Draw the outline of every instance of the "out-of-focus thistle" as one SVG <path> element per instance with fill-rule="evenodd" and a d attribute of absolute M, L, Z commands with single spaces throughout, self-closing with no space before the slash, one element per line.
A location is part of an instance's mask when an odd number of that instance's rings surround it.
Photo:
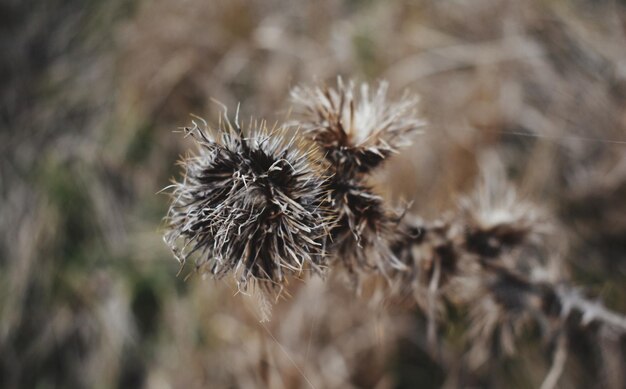
<path fill-rule="evenodd" d="M 387 101 L 388 84 L 382 81 L 372 95 L 369 86 L 364 82 L 356 92 L 353 82 L 345 83 L 339 77 L 336 88 L 325 86 L 294 88 L 291 94 L 296 118 L 295 123 L 304 135 L 315 142 L 323 149 L 333 175 L 329 186 L 339 221 L 332 231 L 333 253 L 351 271 L 374 269 L 385 271 L 390 267 L 400 269 L 404 267 L 390 249 L 389 241 L 395 236 L 399 217 L 386 209 L 381 198 L 374 193 L 367 183 L 367 175 L 401 147 L 409 145 L 412 137 L 423 127 L 424 122 L 416 116 L 417 98 L 406 96 L 394 102 Z"/>
<path fill-rule="evenodd" d="M 472 368 L 476 369 L 490 359 L 498 358 L 500 354 L 511 355 L 515 353 L 515 341 L 526 327 L 534 325 L 539 329 L 546 343 L 555 345 L 553 365 L 542 387 L 553 387 L 564 366 L 567 347 L 568 326 L 594 323 L 620 333 L 626 333 L 626 318 L 607 310 L 602 304 L 588 301 L 568 281 L 558 251 L 546 238 L 550 235 L 558 240 L 540 208 L 521 199 L 505 177 L 504 172 L 487 168 L 497 165 L 491 162 L 483 165 L 483 181 L 472 196 L 463 197 L 458 211 L 430 224 L 417 218 L 405 217 L 392 248 L 397 257 L 409 266 L 410 271 L 397 273 L 398 286 L 412 292 L 418 304 L 428 317 L 427 336 L 431 350 L 436 356 L 438 348 L 437 323 L 447 323 L 446 306 L 464 307 L 468 312 L 469 325 L 467 336 L 469 348 L 468 357 Z"/>
<path fill-rule="evenodd" d="M 279 291 L 289 275 L 298 276 L 308 269 L 319 271 L 324 267 L 326 245 L 331 218 L 328 208 L 325 172 L 322 162 L 315 157 L 317 149 L 292 137 L 287 139 L 284 129 L 268 130 L 264 122 L 252 125 L 249 136 L 245 137 L 237 122 L 233 126 L 226 118 L 211 135 L 194 123 L 193 127 L 184 129 L 186 135 L 192 136 L 199 146 L 197 154 L 189 156 L 180 162 L 185 171 L 182 181 L 173 183 L 172 199 L 167 218 L 167 230 L 164 239 L 182 264 L 194 257 L 197 270 L 220 277 L 229 273 L 236 274 L 239 288 L 244 291 L 250 280 L 255 280 L 264 290 Z"/>
<path fill-rule="evenodd" d="M 473 315 L 472 326 L 476 328 L 472 341 L 482 349 L 491 349 L 486 343 L 494 338 L 494 332 L 508 333 L 509 325 L 518 326 L 529 311 L 520 305 L 535 304 L 532 308 L 545 314 L 553 314 L 556 295 L 545 284 L 561 282 L 563 278 L 555 256 L 545 257 L 537 253 L 542 253 L 548 228 L 537 207 L 520 199 L 516 192 L 507 181 L 503 172 L 486 168 L 498 164 L 491 161 L 483 167 L 484 178 L 473 195 L 461 198 L 458 212 L 449 214 L 434 222 L 426 222 L 416 218 L 407 217 L 399 231 L 398 240 L 391 246 L 398 257 L 412 269 L 398 275 L 399 285 L 407 291 L 411 291 L 429 319 L 428 337 L 432 347 L 436 341 L 436 321 L 442 321 L 445 310 L 443 300 L 455 305 L 470 306 Z M 504 350 L 511 350 L 511 337 L 503 336 Z M 471 360 L 485 362 L 483 357 Z"/>

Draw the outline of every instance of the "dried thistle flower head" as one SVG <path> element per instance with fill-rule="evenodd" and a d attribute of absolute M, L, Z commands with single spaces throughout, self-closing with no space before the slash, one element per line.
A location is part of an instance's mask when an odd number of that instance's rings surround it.
<path fill-rule="evenodd" d="M 255 280 L 263 289 L 279 291 L 287 275 L 300 275 L 306 267 L 319 271 L 324 264 L 324 253 L 330 220 L 326 202 L 328 197 L 323 167 L 316 158 L 316 149 L 299 143 L 293 138 L 286 142 L 284 130 L 268 130 L 263 121 L 250 130 L 250 137 L 244 137 L 236 122 L 235 127 L 226 119 L 220 126 L 214 139 L 194 123 L 194 127 L 185 129 L 186 134 L 192 136 L 199 146 L 198 153 L 181 161 L 185 171 L 183 181 L 174 183 L 171 203 L 167 218 L 168 228 L 164 239 L 182 264 L 194 256 L 197 270 L 210 273 L 218 277 L 231 273 L 235 273 L 240 290 L 244 290 L 250 280 Z"/>
<path fill-rule="evenodd" d="M 549 227 L 543 219 L 541 209 L 536 204 L 526 201 L 518 195 L 516 188 L 507 178 L 504 168 L 496 155 L 486 154 L 481 162 L 481 175 L 480 180 L 472 195 L 461 198 L 459 202 L 460 213 L 464 220 L 466 246 L 469 251 L 484 258 L 494 258 L 500 256 L 503 250 L 513 247 L 525 247 L 536 241 L 548 232 Z"/>
<path fill-rule="evenodd" d="M 368 84 L 363 83 L 357 91 L 353 82 L 345 84 L 339 76 L 336 88 L 328 87 L 297 87 L 292 90 L 291 97 L 295 107 L 295 112 L 298 117 L 297 123 L 305 133 L 325 150 L 327 159 L 336 166 L 346 171 L 367 172 L 376 167 L 399 148 L 410 144 L 410 139 L 426 122 L 416 117 L 416 98 L 407 96 L 395 102 L 387 101 L 388 84 L 382 81 L 372 95 Z"/>
<path fill-rule="evenodd" d="M 333 175 L 329 184 L 333 207 L 337 213 L 338 223 L 332 231 L 333 253 L 350 271 L 395 268 L 404 268 L 389 247 L 389 242 L 395 234 L 397 224 L 392 213 L 387 210 L 381 198 L 373 193 L 366 181 L 366 175 L 399 148 L 410 144 L 410 136 L 417 132 L 425 123 L 414 115 L 417 99 L 406 96 L 394 103 L 387 100 L 388 83 L 381 82 L 374 92 L 370 94 L 370 87 L 364 83 L 357 89 L 352 81 L 346 84 L 338 77 L 337 87 L 295 87 L 290 94 L 295 105 L 296 120 L 294 124 L 310 139 L 317 143 L 324 151 Z"/>
<path fill-rule="evenodd" d="M 333 252 L 349 271 L 378 269 L 384 272 L 390 267 L 398 269 L 404 268 L 403 264 L 396 258 L 389 245 L 391 239 L 396 236 L 397 221 L 398 215 L 388 213 L 382 198 L 372 193 L 371 188 L 357 180 L 342 180 L 339 173 L 331 178 L 329 185 L 331 190 L 333 206 L 337 215 L 337 223 L 331 231 Z"/>

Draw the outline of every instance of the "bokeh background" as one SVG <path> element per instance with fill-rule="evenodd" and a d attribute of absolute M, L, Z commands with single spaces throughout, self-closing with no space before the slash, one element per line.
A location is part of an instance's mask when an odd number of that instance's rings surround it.
<path fill-rule="evenodd" d="M 421 96 L 421 112 L 430 123 L 424 135 L 382 169 L 372 182 L 392 205 L 412 201 L 412 211 L 430 220 L 453 208 L 458 196 L 470 191 L 484 164 L 499 164 L 525 197 L 549 211 L 557 228 L 566 274 L 614 310 L 626 313 L 626 3 L 607 0 L 495 0 L 385 1 L 361 0 L 298 2 L 283 0 L 154 0 L 150 1 L 2 0 L 0 7 L 0 387 L 13 388 L 99 387 L 332 388 L 538 387 L 551 364 L 549 349 L 530 328 L 519 342 L 515 356 L 496 358 L 475 369 L 465 368 L 464 318 L 443 327 L 441 334 L 453 356 L 443 361 L 429 356 L 425 342 L 425 318 L 415 306 L 378 292 L 360 296 L 335 278 L 291 286 L 292 297 L 277 304 L 270 323 L 260 323 L 254 299 L 236 293 L 232 282 L 186 278 L 160 238 L 168 197 L 156 193 L 180 173 L 174 162 L 193 145 L 173 130 L 190 123 L 190 112 L 216 123 L 221 108 L 212 98 L 234 109 L 241 102 L 241 118 L 260 117 L 279 122 L 289 116 L 288 89 L 301 83 L 332 81 L 339 75 L 359 81 L 389 80 L 394 96 L 408 90 Z M 563 387 L 624 387 L 624 340 L 595 342 L 581 330 L 559 385 Z"/>

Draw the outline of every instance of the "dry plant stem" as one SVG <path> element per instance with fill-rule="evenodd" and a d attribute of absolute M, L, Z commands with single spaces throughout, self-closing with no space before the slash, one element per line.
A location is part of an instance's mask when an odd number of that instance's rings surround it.
<path fill-rule="evenodd" d="M 403 243 L 395 247 L 396 253 L 414 266 L 432 268 L 430 276 L 416 285 L 410 277 L 407 281 L 419 289 L 420 285 L 428 285 L 426 292 L 427 336 L 427 344 L 432 356 L 439 359 L 436 335 L 436 309 L 438 300 L 442 298 L 457 304 L 474 304 L 476 299 L 493 299 L 500 310 L 496 314 L 501 324 L 509 321 L 513 325 L 523 323 L 524 317 L 523 312 L 538 323 L 546 339 L 555 339 L 555 344 L 552 365 L 541 386 L 542 389 L 555 388 L 564 370 L 568 354 L 568 327 L 572 322 L 568 320 L 574 312 L 581 314 L 580 325 L 585 326 L 593 322 L 600 324 L 600 331 L 609 331 L 618 339 L 626 334 L 626 317 L 608 309 L 601 304 L 585 298 L 578 289 L 564 283 L 545 280 L 535 280 L 505 260 L 507 254 L 528 243 L 530 233 L 525 227 L 516 229 L 515 222 L 505 223 L 487 228 L 467 223 L 462 219 L 455 219 L 447 223 L 405 226 L 406 231 L 421 230 L 420 234 L 407 234 Z M 455 292 L 445 288 L 448 284 L 460 283 L 462 279 L 466 288 Z M 479 285 L 487 294 L 472 294 L 470 284 Z M 482 342 L 479 338 L 470 342 Z M 412 253 L 407 259 L 405 253 Z M 526 260 L 522 254 L 520 261 Z"/>
<path fill-rule="evenodd" d="M 626 366 L 626 362 L 621 352 L 621 334 L 608 327 L 603 327 L 599 332 L 600 343 L 599 346 L 601 357 L 601 362 L 604 382 L 601 384 L 608 388 L 624 388 L 626 384 L 626 378 L 623 366 Z"/>
<path fill-rule="evenodd" d="M 621 333 L 626 333 L 626 317 L 616 313 L 608 309 L 600 303 L 592 301 L 583 297 L 578 290 L 563 285 L 556 288 L 556 292 L 562 305 L 562 315 L 566 317 L 573 311 L 578 311 L 583 315 L 581 320 L 583 325 L 589 324 L 593 322 L 599 322 L 604 324 Z"/>
<path fill-rule="evenodd" d="M 436 300 L 437 298 L 441 275 L 441 264 L 439 259 L 434 261 L 434 272 L 430 282 L 428 293 L 428 315 L 427 338 L 429 348 L 435 357 L 438 353 L 437 346 L 437 331 L 436 308 Z"/>
<path fill-rule="evenodd" d="M 552 389 L 556 387 L 557 383 L 563 372 L 564 367 L 567 360 L 568 349 L 567 342 L 567 336 L 563 333 L 558 336 L 556 348 L 554 352 L 553 362 L 551 367 L 541 386 L 541 389 Z"/>
<path fill-rule="evenodd" d="M 483 264 L 485 269 L 489 271 L 495 271 L 512 278 L 516 278 L 526 283 L 529 290 L 542 290 L 545 296 L 556 297 L 556 301 L 551 303 L 560 307 L 560 319 L 564 322 L 573 312 L 580 312 L 582 316 L 580 324 L 584 326 L 588 325 L 594 322 L 607 326 L 623 334 L 626 334 L 626 317 L 610 310 L 600 303 L 586 298 L 581 295 L 579 288 L 566 284 L 555 284 L 547 282 L 534 282 L 512 270 L 502 267 L 489 264 Z M 546 302 L 546 309 L 550 308 Z"/>
<path fill-rule="evenodd" d="M 506 266 L 491 254 L 480 256 L 480 249 L 473 248 L 465 236 L 464 238 L 445 238 L 449 241 L 439 241 L 432 243 L 434 247 L 452 246 L 458 261 L 463 260 L 477 261 L 482 273 L 494 276 L 513 288 L 515 282 L 516 293 L 521 293 L 538 296 L 541 300 L 541 315 L 555 319 L 564 324 L 571 314 L 578 312 L 582 316 L 580 324 L 585 326 L 594 322 L 608 327 L 621 334 L 626 334 L 626 317 L 610 310 L 599 302 L 588 299 L 581 294 L 580 289 L 564 283 L 557 283 L 545 281 L 535 281 L 516 270 Z M 444 275 L 441 268 L 440 258 L 433 258 L 433 273 L 429 281 L 428 295 L 429 299 L 428 308 L 429 318 L 433 316 L 431 299 L 438 295 L 443 295 L 438 288 L 443 287 L 442 276 L 447 284 L 456 277 L 463 276 L 467 278 L 468 274 L 462 274 L 458 271 L 449 271 Z M 433 232 L 441 226 L 412 227 L 422 230 L 421 239 L 406 243 L 418 248 L 423 245 L 429 244 L 429 236 L 435 236 Z M 502 238 L 497 234 L 498 228 L 491 231 L 483 231 L 485 241 L 499 242 Z M 434 328 L 429 322 L 428 333 L 429 344 Z M 536 310 L 537 307 L 526 306 L 527 310 Z M 436 239 L 440 239 L 444 235 L 439 234 Z M 523 242 L 517 242 L 513 245 L 521 244 Z"/>

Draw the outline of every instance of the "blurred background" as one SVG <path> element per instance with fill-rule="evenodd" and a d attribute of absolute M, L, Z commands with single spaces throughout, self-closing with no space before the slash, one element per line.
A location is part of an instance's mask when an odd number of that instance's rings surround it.
<path fill-rule="evenodd" d="M 212 98 L 234 109 L 241 102 L 241 116 L 281 121 L 289 114 L 288 90 L 293 86 L 344 77 L 369 82 L 387 79 L 396 97 L 406 90 L 421 95 L 421 111 L 430 124 L 413 146 L 388 163 L 374 179 L 378 191 L 394 205 L 413 200 L 412 211 L 431 220 L 453 207 L 458 196 L 471 190 L 484 160 L 497 160 L 525 197 L 548 209 L 559 229 L 566 274 L 611 308 L 626 313 L 626 2 L 605 0 L 491 0 L 389 1 L 359 0 L 300 2 L 281 0 L 155 0 L 149 1 L 1 0 L 0 11 L 0 387 L 13 388 L 101 387 L 334 388 L 539 387 L 551 364 L 550 353 L 531 328 L 520 341 L 515 356 L 498 358 L 474 369 L 464 367 L 463 318 L 443 329 L 442 336 L 458 359 L 436 360 L 425 350 L 425 316 L 410 303 L 392 300 L 379 293 L 359 297 L 336 279 L 292 286 L 291 298 L 277 304 L 270 323 L 260 323 L 253 299 L 237 294 L 232 282 L 186 278 L 160 238 L 169 198 L 156 193 L 180 173 L 174 162 L 193 145 L 173 130 L 190 123 L 192 113 L 216 123 L 221 107 Z M 623 384 L 625 342 L 597 343 L 581 333 L 568 360 L 560 387 L 619 387 Z"/>

